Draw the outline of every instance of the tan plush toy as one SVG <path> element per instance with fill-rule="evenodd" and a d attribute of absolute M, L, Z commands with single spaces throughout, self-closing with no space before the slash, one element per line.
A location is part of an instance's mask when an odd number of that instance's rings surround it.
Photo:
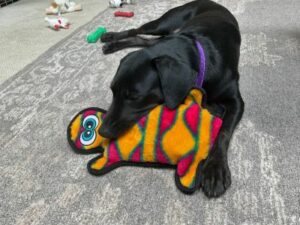
<path fill-rule="evenodd" d="M 52 3 L 50 7 L 45 10 L 46 14 L 49 15 L 55 15 L 63 13 L 68 13 L 76 11 L 78 11 L 82 10 L 82 6 L 79 4 L 74 3 L 76 2 L 72 2 L 68 0 L 56 0 L 56 1 Z"/>

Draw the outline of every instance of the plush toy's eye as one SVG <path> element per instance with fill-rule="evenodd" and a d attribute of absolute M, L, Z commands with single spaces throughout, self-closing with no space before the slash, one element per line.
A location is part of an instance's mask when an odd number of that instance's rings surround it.
<path fill-rule="evenodd" d="M 83 132 L 80 137 L 80 141 L 83 145 L 88 146 L 86 145 L 91 145 L 95 140 L 96 136 L 95 131 L 91 130 L 87 130 Z"/>
<path fill-rule="evenodd" d="M 98 124 L 98 122 L 99 122 L 97 117 L 94 115 L 90 115 L 86 117 L 83 122 L 83 126 L 85 129 L 92 130 L 96 128 Z"/>

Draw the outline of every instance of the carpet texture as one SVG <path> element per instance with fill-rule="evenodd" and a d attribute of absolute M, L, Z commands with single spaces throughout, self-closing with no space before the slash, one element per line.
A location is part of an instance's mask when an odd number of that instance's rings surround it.
<path fill-rule="evenodd" d="M 80 110 L 89 106 L 108 107 L 112 97 L 109 88 L 110 81 L 115 73 L 120 60 L 129 50 L 119 52 L 112 55 L 102 56 L 101 43 L 87 44 L 84 39 L 86 34 L 100 25 L 105 25 L 110 31 L 119 31 L 140 25 L 157 17 L 172 7 L 187 2 L 182 0 L 140 0 L 137 6 L 125 9 L 134 9 L 136 16 L 130 19 L 114 18 L 112 9 L 107 10 L 76 31 L 72 35 L 50 49 L 30 65 L 0 86 L 0 144 L 1 148 L 0 169 L 0 224 L 53 224 L 57 225 L 80 224 L 152 224 L 259 225 L 300 225 L 300 192 L 299 145 L 300 129 L 299 125 L 300 47 L 300 27 L 299 0 L 218 0 L 235 14 L 240 23 L 243 43 L 241 49 L 240 71 L 241 75 L 240 86 L 246 105 L 245 114 L 232 140 L 229 152 L 229 160 L 232 173 L 232 185 L 225 195 L 215 200 L 208 200 L 200 191 L 191 196 L 184 195 L 177 190 L 174 184 L 174 171 L 142 168 L 120 168 L 103 177 L 95 177 L 88 174 L 86 168 L 87 161 L 94 156 L 75 155 L 68 145 L 66 138 L 66 128 L 72 117 Z"/>
<path fill-rule="evenodd" d="M 64 29 L 56 32 L 46 26 L 49 25 L 44 21 L 45 13 L 45 9 L 49 7 L 52 0 L 21 0 L 4 8 L 0 8 L 0 83 L 3 83 L 7 79 L 22 69 L 28 64 L 37 59 L 37 57 L 43 53 L 52 46 L 71 34 L 77 28 L 88 22 L 100 12 L 106 9 L 108 5 L 107 1 L 101 0 L 76 0 L 75 2 L 80 4 L 84 7 L 82 11 L 73 13 L 63 14 L 64 17 L 68 18 L 71 23 L 70 29 Z"/>

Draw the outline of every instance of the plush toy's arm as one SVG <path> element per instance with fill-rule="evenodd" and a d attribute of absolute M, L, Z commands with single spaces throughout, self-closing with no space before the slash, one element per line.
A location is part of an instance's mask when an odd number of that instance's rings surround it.
<path fill-rule="evenodd" d="M 104 151 L 104 154 L 98 156 L 89 161 L 87 165 L 88 170 L 91 174 L 96 175 L 102 175 L 106 173 L 107 172 L 106 169 L 109 163 L 107 162 L 109 162 L 106 151 Z"/>
<path fill-rule="evenodd" d="M 208 110 L 204 109 L 201 112 L 201 120 L 199 129 L 198 134 L 199 135 L 197 139 L 196 145 L 194 150 L 187 155 L 181 158 L 178 163 L 177 168 L 176 174 L 175 178 L 177 187 L 184 192 L 189 193 L 195 192 L 193 191 L 200 186 L 200 178 L 201 180 L 200 173 L 200 168 L 203 162 L 207 157 L 214 143 L 216 136 L 220 129 L 222 123 L 222 119 L 212 116 Z"/>
<path fill-rule="evenodd" d="M 122 161 L 122 160 L 119 155 L 116 145 L 114 141 L 111 141 L 107 147 L 104 150 L 103 154 L 89 161 L 88 165 L 88 169 L 91 174 L 96 175 L 103 175 L 117 167 L 121 166 L 126 161 Z"/>
<path fill-rule="evenodd" d="M 186 193 L 190 193 L 194 192 L 197 187 L 198 187 L 200 182 L 199 177 L 198 168 L 199 164 L 199 160 L 197 160 L 197 158 L 194 151 L 193 151 L 185 157 L 181 159 L 178 163 L 177 168 L 175 175 L 175 180 L 177 187 L 181 190 Z"/>

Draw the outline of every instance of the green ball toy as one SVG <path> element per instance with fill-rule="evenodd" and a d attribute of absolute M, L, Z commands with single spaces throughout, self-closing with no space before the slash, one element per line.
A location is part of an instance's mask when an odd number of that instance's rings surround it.
<path fill-rule="evenodd" d="M 97 30 L 87 35 L 86 39 L 88 43 L 95 43 L 100 39 L 103 34 L 107 32 L 106 28 L 104 27 L 98 27 Z"/>

